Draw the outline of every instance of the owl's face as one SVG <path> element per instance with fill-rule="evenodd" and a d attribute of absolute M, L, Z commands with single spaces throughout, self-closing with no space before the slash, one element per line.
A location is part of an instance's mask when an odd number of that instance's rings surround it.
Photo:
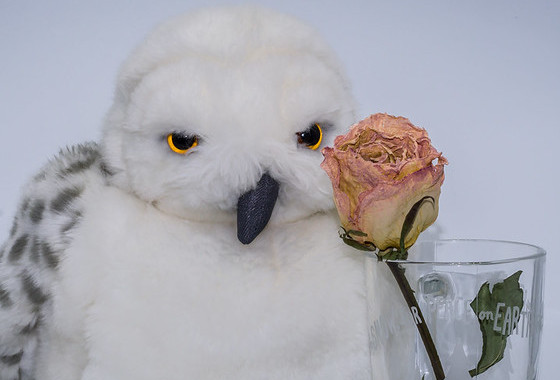
<path fill-rule="evenodd" d="M 345 79 L 328 55 L 302 49 L 283 49 L 268 45 L 263 49 L 246 44 L 237 48 L 230 46 L 222 53 L 188 52 L 175 59 L 161 60 L 136 78 L 133 85 L 127 84 L 125 96 L 118 97 L 107 120 L 104 141 L 106 159 L 115 172 L 116 184 L 163 211 L 186 219 L 206 221 L 234 220 L 239 197 L 254 187 L 265 172 L 279 184 L 279 192 L 270 223 L 293 221 L 332 207 L 332 191 L 329 179 L 320 167 L 323 146 L 332 145 L 335 136 L 343 133 L 354 120 L 352 99 Z"/>

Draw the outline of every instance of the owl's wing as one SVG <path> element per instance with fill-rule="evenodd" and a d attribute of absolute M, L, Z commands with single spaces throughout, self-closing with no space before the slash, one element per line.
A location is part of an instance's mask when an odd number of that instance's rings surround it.
<path fill-rule="evenodd" d="M 52 304 L 50 297 L 52 286 L 59 264 L 61 254 L 67 249 L 72 239 L 72 231 L 80 221 L 82 216 L 81 195 L 88 186 L 104 183 L 108 172 L 104 167 L 98 146 L 94 143 L 90 143 L 72 147 L 62 151 L 44 167 L 25 187 L 9 238 L 0 250 L 0 379 L 5 380 L 32 378 L 35 352 L 39 344 L 39 331 L 51 314 Z"/>

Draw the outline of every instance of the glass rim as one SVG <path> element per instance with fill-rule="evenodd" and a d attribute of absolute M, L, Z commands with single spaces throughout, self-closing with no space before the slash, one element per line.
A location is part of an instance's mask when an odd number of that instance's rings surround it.
<path fill-rule="evenodd" d="M 423 244 L 452 243 L 472 243 L 481 242 L 479 243 L 505 244 L 515 246 L 523 246 L 531 249 L 535 252 L 528 254 L 519 255 L 510 258 L 490 260 L 471 260 L 473 261 L 445 260 L 440 261 L 434 260 L 382 260 L 385 261 L 400 264 L 431 264 L 447 266 L 458 265 L 494 265 L 534 259 L 541 258 L 546 256 L 546 250 L 539 246 L 533 244 L 515 241 L 490 239 L 462 238 L 451 238 L 449 239 L 436 239 L 417 241 L 417 245 Z"/>

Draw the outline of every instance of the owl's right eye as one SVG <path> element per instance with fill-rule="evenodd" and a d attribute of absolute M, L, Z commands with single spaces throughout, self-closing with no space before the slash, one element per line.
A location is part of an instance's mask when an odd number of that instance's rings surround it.
<path fill-rule="evenodd" d="M 180 154 L 185 154 L 191 149 L 198 145 L 198 137 L 195 135 L 189 135 L 182 133 L 176 132 L 172 132 L 167 137 L 167 141 L 170 148 L 173 152 Z"/>

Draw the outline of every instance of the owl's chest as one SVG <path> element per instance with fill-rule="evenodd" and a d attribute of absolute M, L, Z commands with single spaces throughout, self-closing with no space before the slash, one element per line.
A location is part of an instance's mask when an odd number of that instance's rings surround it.
<path fill-rule="evenodd" d="M 83 328 L 88 340 L 89 364 L 84 378 L 148 379 L 221 378 L 261 379 L 266 378 L 348 378 L 346 374 L 362 372 L 367 360 L 367 330 L 365 326 L 364 278 L 362 260 L 340 245 L 333 216 L 319 215 L 304 221 L 282 226 L 270 225 L 249 247 L 236 242 L 234 224 L 191 223 L 164 215 L 158 211 L 129 199 L 121 199 L 117 211 L 107 199 L 87 212 L 63 269 L 73 275 L 65 278 L 68 293 L 81 298 L 75 303 L 85 308 Z"/>

